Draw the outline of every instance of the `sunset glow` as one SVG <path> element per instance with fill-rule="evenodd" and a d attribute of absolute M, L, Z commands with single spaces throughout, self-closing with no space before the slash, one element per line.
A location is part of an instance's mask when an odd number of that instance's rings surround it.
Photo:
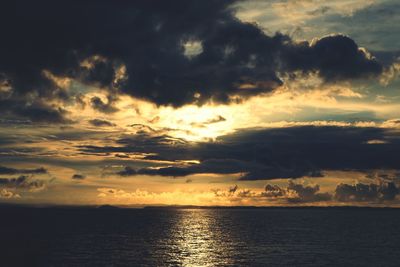
<path fill-rule="evenodd" d="M 17 20 L 6 16 L 0 20 L 5 26 L 9 20 L 16 24 L 5 31 L 9 41 L 2 44 L 0 71 L 0 201 L 6 203 L 58 205 L 100 205 L 107 204 L 141 206 L 154 205 L 255 206 L 299 205 L 326 206 L 334 205 L 398 206 L 400 198 L 399 162 L 400 143 L 399 52 L 397 42 L 399 16 L 393 10 L 399 10 L 398 4 L 392 0 L 300 1 L 221 1 L 199 2 L 194 9 L 189 1 L 170 4 L 172 8 L 144 3 L 126 3 L 126 12 L 106 0 L 101 6 L 62 2 L 59 7 L 42 0 L 37 5 L 26 3 Z M 391 24 L 381 14 L 391 15 Z M 68 11 L 73 12 L 75 19 L 71 22 Z M 10 2 L 6 8 L 15 8 Z"/>

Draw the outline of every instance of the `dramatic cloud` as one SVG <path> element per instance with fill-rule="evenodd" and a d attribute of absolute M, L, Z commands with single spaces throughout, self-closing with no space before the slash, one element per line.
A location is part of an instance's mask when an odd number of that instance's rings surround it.
<path fill-rule="evenodd" d="M 93 1 L 64 0 L 60 1 L 41 0 L 37 1 L 4 1 L 2 8 L 4 12 L 0 19 L 3 35 L 7 38 L 0 50 L 0 78 L 1 82 L 0 111 L 11 116 L 22 116 L 38 122 L 65 123 L 69 121 L 64 110 L 56 104 L 61 102 L 66 103 L 80 99 L 77 90 L 69 90 L 65 84 L 72 79 L 108 90 L 107 102 L 95 96 L 90 101 L 91 106 L 101 112 L 110 113 L 117 111 L 113 104 L 121 93 L 148 100 L 160 105 L 181 106 L 188 103 L 201 104 L 211 99 L 216 102 L 225 103 L 232 100 L 271 91 L 281 84 L 280 73 L 301 72 L 316 72 L 327 82 L 368 77 L 380 74 L 383 67 L 348 37 L 339 35 L 326 37 L 312 42 L 295 43 L 289 36 L 278 34 L 268 36 L 254 24 L 245 23 L 236 18 L 232 6 L 235 1 L 220 0 L 198 1 L 113 1 L 109 0 Z"/>
<path fill-rule="evenodd" d="M 286 190 L 276 185 L 272 185 L 268 184 L 265 187 L 265 192 L 261 193 L 266 197 L 282 197 L 286 195 Z"/>
<path fill-rule="evenodd" d="M 115 126 L 115 124 L 106 120 L 98 119 L 92 119 L 94 120 L 90 120 L 89 123 L 94 126 L 101 127 L 110 127 Z"/>
<path fill-rule="evenodd" d="M 82 180 L 86 178 L 86 176 L 81 174 L 74 174 L 72 177 L 72 179 L 78 180 Z"/>
<path fill-rule="evenodd" d="M 296 183 L 290 180 L 288 185 L 285 189 L 276 185 L 267 184 L 265 187 L 265 191 L 261 193 L 261 197 L 266 197 L 272 199 L 282 199 L 291 203 L 310 202 L 332 201 L 347 202 L 364 202 L 379 203 L 385 201 L 393 201 L 400 193 L 399 187 L 393 182 L 382 182 L 366 184 L 362 183 L 350 184 L 342 183 L 337 185 L 335 190 L 332 194 L 327 192 L 325 193 L 320 193 L 320 185 L 307 185 Z"/>
<path fill-rule="evenodd" d="M 114 100 L 113 101 L 112 96 L 110 96 L 108 97 L 108 101 L 109 102 L 105 103 L 98 97 L 94 97 L 90 100 L 92 108 L 101 112 L 106 113 L 113 113 L 119 110 L 112 105 Z"/>
<path fill-rule="evenodd" d="M 62 123 L 66 124 L 68 123 L 72 123 L 73 121 L 67 118 L 67 112 L 62 108 L 57 106 L 44 103 L 41 99 L 36 99 L 33 103 L 28 99 L 20 98 L 22 99 L 14 99 L 10 98 L 6 99 L 2 99 L 0 95 L 0 112 L 8 116 L 15 117 L 15 116 L 20 117 L 26 118 L 33 122 L 46 123 Z"/>
<path fill-rule="evenodd" d="M 97 146 L 80 146 L 81 152 L 102 154 L 109 153 L 148 153 L 154 155 L 143 158 L 149 160 L 163 160 L 175 163 L 171 166 L 138 168 L 128 167 L 117 174 L 124 176 L 137 175 L 185 176 L 198 173 L 209 173 L 224 174 L 243 173 L 241 180 L 252 180 L 281 178 L 322 177 L 325 170 L 351 170 L 364 171 L 376 169 L 399 169 L 399 161 L 397 155 L 400 151 L 399 133 L 395 131 L 383 128 L 366 127 L 309 126 L 297 127 L 243 130 L 232 134 L 219 137 L 215 142 L 196 143 L 180 142 L 164 135 L 158 136 L 144 134 L 124 137 L 117 141 L 118 146 L 101 147 Z M 198 160 L 200 163 L 181 163 L 189 160 Z"/>
<path fill-rule="evenodd" d="M 47 170 L 44 168 L 28 169 L 18 169 L 1 166 L 0 167 L 0 174 L 11 174 L 9 175 L 18 174 L 42 174 L 47 173 Z"/>
<path fill-rule="evenodd" d="M 2 200 L 28 196 L 23 201 L 35 203 L 63 203 L 76 204 L 95 201 L 114 201 L 159 204 L 170 203 L 240 205 L 331 203 L 398 204 L 400 164 L 400 114 L 398 93 L 400 70 L 399 52 L 395 48 L 397 11 L 400 6 L 395 1 L 355 0 L 338 1 L 280 0 L 265 1 L 227 0 L 57 0 L 3 0 L 0 19 L 3 41 L 0 46 L 0 194 Z M 100 196 L 96 199 L 96 187 Z"/>
<path fill-rule="evenodd" d="M 345 202 L 353 202 L 367 201 L 371 202 L 376 201 L 394 200 L 396 196 L 400 193 L 398 186 L 393 182 L 383 182 L 379 184 L 370 183 L 372 184 L 365 184 L 359 183 L 351 185 L 347 184 L 339 184 L 336 188 L 335 193 L 335 197 L 338 201 Z"/>
<path fill-rule="evenodd" d="M 32 191 L 39 191 L 45 188 L 46 185 L 45 181 L 36 179 L 31 179 L 33 178 L 23 175 L 22 175 L 17 178 L 0 178 L 0 187 L 10 188 L 19 189 L 24 189 Z"/>
<path fill-rule="evenodd" d="M 318 71 L 321 77 L 322 77 L 327 81 L 335 81 L 360 77 L 364 77 L 369 74 L 380 74 L 383 70 L 381 65 L 376 62 L 365 50 L 359 48 L 355 42 L 348 37 L 340 35 L 335 35 L 322 38 L 311 44 L 306 42 L 302 44 L 296 44 L 288 50 L 287 49 L 286 60 L 288 69 L 294 70 L 311 71 Z"/>
<path fill-rule="evenodd" d="M 306 205 L 317 205 L 322 204 L 326 205 L 338 204 L 338 201 L 342 203 L 351 203 L 359 205 L 367 202 L 371 204 L 387 204 L 394 200 L 399 193 L 399 188 L 391 182 L 387 183 L 377 183 L 365 184 L 359 183 L 355 185 L 343 184 L 338 184 L 335 192 L 322 192 L 319 184 L 309 184 L 301 183 L 290 180 L 286 187 L 271 184 L 267 184 L 263 191 L 244 188 L 240 188 L 237 184 L 224 189 L 218 188 L 213 188 L 209 191 L 193 192 L 187 192 L 179 191 L 171 192 L 153 193 L 139 189 L 133 192 L 127 192 L 121 189 L 109 188 L 98 188 L 97 191 L 100 192 L 98 196 L 102 198 L 114 198 L 129 201 L 133 199 L 140 200 L 137 203 L 143 204 L 148 203 L 149 198 L 156 202 L 172 195 L 176 195 L 177 199 L 172 198 L 168 199 L 168 203 L 173 204 L 180 204 L 185 203 L 190 199 L 197 201 L 200 198 L 207 199 L 207 206 L 213 203 L 217 204 L 240 205 L 252 203 L 258 205 L 295 205 L 299 204 Z M 359 189 L 345 189 L 340 198 L 338 194 L 344 187 L 350 188 L 354 187 Z"/>
<path fill-rule="evenodd" d="M 255 169 L 260 170 L 267 169 L 261 164 L 247 162 L 233 159 L 211 159 L 209 160 L 205 160 L 198 164 L 190 164 L 184 167 L 175 167 L 147 168 L 142 168 L 136 170 L 130 167 L 126 167 L 123 171 L 117 173 L 122 176 L 143 175 L 150 175 L 171 176 L 176 177 L 185 176 L 198 173 L 230 174 L 243 172 L 246 170 Z"/>
<path fill-rule="evenodd" d="M 329 201 L 332 199 L 332 195 L 328 193 L 320 193 L 320 188 L 318 184 L 313 186 L 309 185 L 305 185 L 293 182 L 294 181 L 289 181 L 287 188 L 282 188 L 276 185 L 271 185 L 269 184 L 265 186 L 265 192 L 260 193 L 262 196 L 270 198 L 281 198 L 293 203 L 310 202 L 314 202 Z"/>
<path fill-rule="evenodd" d="M 0 189 L 4 198 L 15 198 L 20 196 L 14 192 L 6 189 L 17 190 L 25 190 L 33 192 L 40 191 L 46 187 L 47 181 L 33 178 L 34 175 L 42 174 L 46 174 L 47 170 L 43 168 L 29 169 L 18 169 L 0 166 L 0 175 L 11 175 L 22 174 L 15 178 L 8 178 L 0 177 Z"/>

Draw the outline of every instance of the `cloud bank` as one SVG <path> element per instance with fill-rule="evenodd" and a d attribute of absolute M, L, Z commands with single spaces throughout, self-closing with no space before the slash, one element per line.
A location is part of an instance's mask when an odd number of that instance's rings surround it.
<path fill-rule="evenodd" d="M 134 168 L 134 164 L 116 173 L 121 176 L 152 175 L 179 177 L 202 173 L 221 174 L 231 174 L 242 173 L 241 180 L 257 180 L 283 178 L 322 177 L 324 171 L 364 171 L 379 169 L 398 169 L 400 165 L 397 155 L 400 151 L 399 135 L 397 131 L 386 128 L 371 127 L 321 126 L 300 126 L 294 127 L 238 130 L 234 133 L 219 137 L 215 142 L 192 143 L 174 139 L 168 136 L 155 133 L 142 133 L 138 135 L 126 136 L 116 141 L 116 146 L 79 146 L 81 152 L 102 155 L 112 153 L 123 153 L 127 154 L 148 153 L 143 159 L 150 161 L 164 161 L 167 166 L 157 167 Z M 198 163 L 187 162 L 196 159 Z"/>

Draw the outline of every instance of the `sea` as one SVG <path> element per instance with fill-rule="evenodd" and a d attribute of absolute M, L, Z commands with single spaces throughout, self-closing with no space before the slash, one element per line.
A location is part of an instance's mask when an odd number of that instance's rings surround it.
<path fill-rule="evenodd" d="M 0 266 L 6 267 L 19 266 L 157 266 L 383 266 L 400 266 L 400 210 L 383 208 L 179 208 L 162 207 L 133 209 L 135 208 L 49 207 L 42 208 L 3 206 L 0 209 Z"/>

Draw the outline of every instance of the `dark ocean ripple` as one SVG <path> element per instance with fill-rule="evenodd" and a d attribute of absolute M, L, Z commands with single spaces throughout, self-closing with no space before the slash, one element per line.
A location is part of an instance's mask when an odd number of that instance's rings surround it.
<path fill-rule="evenodd" d="M 91 208 L 41 208 L 1 207 L 0 232 L 0 266 L 191 266 L 400 266 L 400 210 L 392 209 L 335 208 L 229 209 L 99 209 Z"/>

